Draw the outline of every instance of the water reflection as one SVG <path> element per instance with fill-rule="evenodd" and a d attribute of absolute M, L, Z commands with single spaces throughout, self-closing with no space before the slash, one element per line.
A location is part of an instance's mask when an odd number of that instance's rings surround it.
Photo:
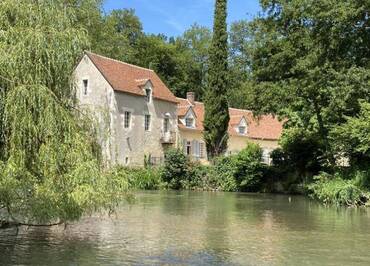
<path fill-rule="evenodd" d="M 33 265 L 198 265 L 321 265 L 325 264 L 332 265 L 370 265 L 370 214 L 368 209 L 351 209 L 327 207 L 301 197 L 292 197 L 290 202 L 287 196 L 273 195 L 196 192 L 140 192 L 134 205 L 124 205 L 115 217 L 95 216 L 87 217 L 78 223 L 67 227 L 21 229 L 16 237 L 12 229 L 0 231 L 0 265 L 22 264 Z"/>

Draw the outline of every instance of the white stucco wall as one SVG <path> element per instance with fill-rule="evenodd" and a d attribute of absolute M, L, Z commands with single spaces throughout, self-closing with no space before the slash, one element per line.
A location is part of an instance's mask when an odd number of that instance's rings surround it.
<path fill-rule="evenodd" d="M 115 121 L 114 121 L 116 133 L 115 145 L 116 149 L 116 158 L 119 163 L 124 164 L 127 156 L 131 165 L 143 165 L 144 161 L 144 156 L 163 157 L 165 148 L 167 144 L 162 144 L 161 139 L 163 132 L 163 122 L 166 115 L 168 115 L 170 122 L 170 131 L 177 132 L 177 127 L 176 104 L 160 100 L 154 99 L 149 103 L 146 102 L 144 97 L 137 96 L 124 93 L 117 92 L 115 98 L 117 103 L 115 113 Z M 132 116 L 131 124 L 130 128 L 126 129 L 123 124 L 125 111 L 131 112 Z M 144 124 L 145 116 L 148 113 L 151 117 L 150 130 L 145 132 Z"/>
<path fill-rule="evenodd" d="M 151 155 L 155 157 L 163 157 L 164 149 L 169 145 L 160 143 L 163 129 L 163 120 L 166 114 L 170 117 L 170 131 L 177 131 L 177 122 L 176 105 L 177 104 L 153 98 L 148 104 L 144 97 L 122 92 L 114 91 L 110 85 L 105 79 L 89 58 L 85 55 L 76 68 L 74 74 L 76 85 L 76 96 L 80 107 L 90 112 L 98 121 L 99 133 L 99 142 L 102 144 L 103 156 L 105 160 L 112 164 L 120 164 L 125 165 L 127 161 L 130 166 L 142 166 L 144 163 L 144 156 Z M 131 124 L 129 129 L 124 129 L 124 111 L 131 111 Z M 145 131 L 144 126 L 144 120 L 145 114 L 151 114 L 151 126 L 150 131 Z M 83 92 L 83 79 L 88 79 L 89 86 L 87 96 Z M 152 87 L 150 82 L 146 86 Z"/>
<path fill-rule="evenodd" d="M 263 150 L 270 152 L 279 147 L 278 140 L 267 140 L 253 139 L 243 136 L 237 136 L 233 135 L 229 137 L 228 142 L 228 146 L 225 154 L 234 154 L 239 152 L 246 147 L 248 143 L 255 143 L 259 145 Z M 180 129 L 179 133 L 181 141 L 179 141 L 179 147 L 183 148 L 182 143 L 183 140 L 191 141 L 196 140 L 204 143 L 203 137 L 203 133 L 200 131 L 188 129 Z M 202 159 L 201 162 L 206 163 L 207 161 L 206 159 Z"/>

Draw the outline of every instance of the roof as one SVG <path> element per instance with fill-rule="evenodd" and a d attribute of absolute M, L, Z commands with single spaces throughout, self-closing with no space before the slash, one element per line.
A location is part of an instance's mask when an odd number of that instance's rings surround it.
<path fill-rule="evenodd" d="M 171 102 L 177 103 L 177 99 L 162 81 L 156 73 L 152 70 L 133 65 L 109 58 L 89 52 L 85 52 L 96 67 L 115 91 L 124 92 L 142 96 L 145 95 L 142 88 L 149 80 L 153 85 L 153 98 Z"/>
<path fill-rule="evenodd" d="M 247 138 L 267 140 L 278 140 L 281 135 L 283 127 L 283 122 L 280 122 L 277 118 L 272 115 L 263 115 L 257 118 L 254 116 L 252 111 L 240 109 L 233 108 L 229 108 L 229 112 L 230 118 L 228 130 L 229 135 L 234 136 L 247 137 Z M 204 115 L 204 104 L 196 101 L 193 106 L 187 99 L 177 98 L 179 102 L 178 107 L 178 114 L 179 118 L 183 117 L 186 113 L 189 108 L 193 108 L 194 111 L 197 117 L 196 121 L 196 125 L 193 130 L 203 131 L 204 129 L 203 125 Z M 235 129 L 244 116 L 248 124 L 247 135 L 240 135 Z M 181 123 L 179 123 L 179 129 L 190 129 Z"/>

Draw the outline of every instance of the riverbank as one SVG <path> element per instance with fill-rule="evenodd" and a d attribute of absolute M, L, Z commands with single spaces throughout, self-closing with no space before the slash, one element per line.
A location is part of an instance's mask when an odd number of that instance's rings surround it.
<path fill-rule="evenodd" d="M 321 174 L 303 179 L 298 177 L 293 173 L 287 172 L 273 165 L 269 166 L 261 163 L 260 156 L 261 156 L 259 147 L 251 145 L 238 154 L 226 157 L 217 158 L 212 165 L 206 166 L 190 160 L 179 150 L 171 150 L 167 153 L 164 165 L 160 167 L 130 168 L 117 167 L 116 171 L 124 178 L 127 178 L 130 188 L 134 190 L 166 190 L 170 189 L 179 190 L 212 191 L 235 192 L 252 192 L 286 194 L 301 194 L 318 200 L 326 204 L 342 205 L 351 207 L 358 206 L 368 206 L 370 202 L 370 193 L 366 186 L 361 183 L 368 178 L 368 172 L 356 171 L 356 177 L 348 176 L 344 177 L 338 174 L 332 175 L 322 173 Z"/>

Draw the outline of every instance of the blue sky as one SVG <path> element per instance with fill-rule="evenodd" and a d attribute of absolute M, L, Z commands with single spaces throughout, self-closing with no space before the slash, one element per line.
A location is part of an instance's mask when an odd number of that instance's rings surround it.
<path fill-rule="evenodd" d="M 113 9 L 126 8 L 131 8 L 135 9 L 143 24 L 144 31 L 148 33 L 163 33 L 169 36 L 179 36 L 195 22 L 201 25 L 210 27 L 212 26 L 214 5 L 214 0 L 105 0 L 104 7 L 105 12 L 109 12 Z M 258 0 L 228 0 L 228 20 L 229 22 L 241 19 L 251 19 L 260 11 L 259 2 Z"/>

